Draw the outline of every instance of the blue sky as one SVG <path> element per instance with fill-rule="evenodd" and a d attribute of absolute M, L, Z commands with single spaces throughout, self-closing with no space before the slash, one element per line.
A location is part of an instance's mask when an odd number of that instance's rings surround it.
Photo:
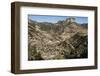
<path fill-rule="evenodd" d="M 72 16 L 54 16 L 40 15 L 28 15 L 28 18 L 35 21 L 40 22 L 48 22 L 55 23 L 60 20 L 64 20 Z M 81 23 L 88 23 L 88 17 L 73 17 L 75 18 L 75 22 L 83 24 Z"/>

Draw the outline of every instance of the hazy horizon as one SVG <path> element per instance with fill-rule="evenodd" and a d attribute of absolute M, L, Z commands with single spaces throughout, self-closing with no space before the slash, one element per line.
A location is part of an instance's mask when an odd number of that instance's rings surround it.
<path fill-rule="evenodd" d="M 75 22 L 82 24 L 84 23 L 88 23 L 88 17 L 83 17 L 69 16 L 53 16 L 49 15 L 51 16 L 47 15 L 28 15 L 28 19 L 30 19 L 34 21 L 41 22 L 46 22 L 53 23 L 57 23 L 58 21 L 62 21 L 68 19 L 66 18 L 74 17 L 75 18 Z"/>

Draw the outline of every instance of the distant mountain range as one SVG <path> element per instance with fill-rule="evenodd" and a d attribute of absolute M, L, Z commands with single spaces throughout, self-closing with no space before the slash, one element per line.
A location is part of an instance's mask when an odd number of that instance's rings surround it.
<path fill-rule="evenodd" d="M 28 56 L 28 60 L 42 60 L 59 59 L 70 59 L 81 58 L 85 58 L 89 57 L 86 55 L 88 54 L 87 47 L 88 41 L 87 43 L 88 35 L 87 36 L 88 29 L 88 24 L 79 24 L 75 22 L 71 21 L 71 19 L 68 20 L 68 19 L 61 21 L 56 22 L 58 23 L 41 22 L 33 21 L 29 19 L 28 22 L 28 50 L 29 54 Z"/>

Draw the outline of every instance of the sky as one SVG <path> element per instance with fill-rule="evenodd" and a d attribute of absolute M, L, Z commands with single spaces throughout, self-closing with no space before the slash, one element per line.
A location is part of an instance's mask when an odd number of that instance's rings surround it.
<path fill-rule="evenodd" d="M 66 19 L 74 16 L 54 16 L 40 15 L 28 15 L 28 19 L 29 19 L 39 22 L 48 22 L 55 23 L 60 20 L 66 20 Z M 88 17 L 75 17 L 74 15 L 75 21 L 76 22 L 81 24 L 84 23 L 88 23 Z"/>

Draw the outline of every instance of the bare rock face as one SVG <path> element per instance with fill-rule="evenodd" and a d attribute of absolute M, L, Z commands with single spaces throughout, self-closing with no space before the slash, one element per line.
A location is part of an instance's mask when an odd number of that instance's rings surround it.
<path fill-rule="evenodd" d="M 88 38 L 87 33 L 87 28 L 82 27 L 81 25 L 74 22 L 75 21 L 70 22 L 66 21 L 59 21 L 59 22 L 55 24 L 49 23 L 39 23 L 34 21 L 30 21 L 29 19 L 28 28 L 28 60 L 44 60 L 65 59 L 83 58 L 87 58 L 88 56 L 88 52 L 87 48 L 88 42 L 87 43 Z"/>

